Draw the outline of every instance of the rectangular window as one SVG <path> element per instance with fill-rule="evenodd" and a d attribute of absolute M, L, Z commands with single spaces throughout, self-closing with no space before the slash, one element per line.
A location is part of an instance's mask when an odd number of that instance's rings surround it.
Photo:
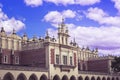
<path fill-rule="evenodd" d="M 56 64 L 59 64 L 59 55 L 56 55 Z"/>
<path fill-rule="evenodd" d="M 4 63 L 6 63 L 8 62 L 8 56 L 5 55 L 4 58 L 3 62 L 4 60 Z"/>
<path fill-rule="evenodd" d="M 72 57 L 70 57 L 70 65 L 72 65 Z"/>
<path fill-rule="evenodd" d="M 63 56 L 63 64 L 66 65 L 67 65 L 67 56 Z"/>
<path fill-rule="evenodd" d="M 15 58 L 15 64 L 19 64 L 19 57 L 17 55 Z"/>

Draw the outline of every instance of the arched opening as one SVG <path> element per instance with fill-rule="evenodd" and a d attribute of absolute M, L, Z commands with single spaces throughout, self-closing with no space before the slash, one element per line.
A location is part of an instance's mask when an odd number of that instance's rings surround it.
<path fill-rule="evenodd" d="M 110 77 L 107 77 L 107 80 L 110 80 Z"/>
<path fill-rule="evenodd" d="M 83 80 L 83 77 L 81 76 L 77 78 L 79 79 L 77 80 Z"/>
<path fill-rule="evenodd" d="M 100 77 L 97 77 L 97 80 L 101 80 Z"/>
<path fill-rule="evenodd" d="M 4 80 L 14 80 L 14 78 L 12 74 L 11 73 L 7 73 L 7 75 L 6 73 L 3 79 Z"/>
<path fill-rule="evenodd" d="M 53 78 L 53 80 L 60 80 L 60 77 L 57 75 L 56 74 Z"/>
<path fill-rule="evenodd" d="M 43 74 L 40 78 L 40 80 L 47 80 L 47 76 Z"/>
<path fill-rule="evenodd" d="M 17 77 L 17 80 L 27 80 L 26 76 L 22 73 L 18 75 L 20 76 Z"/>
<path fill-rule="evenodd" d="M 89 80 L 89 77 L 87 76 L 86 75 L 85 80 Z"/>
<path fill-rule="evenodd" d="M 71 76 L 70 79 L 71 80 L 76 80 L 75 76 Z"/>
<path fill-rule="evenodd" d="M 32 74 L 29 78 L 29 80 L 38 80 L 38 79 L 35 74 Z"/>
<path fill-rule="evenodd" d="M 102 80 L 106 80 L 105 76 L 104 78 L 103 76 Z"/>
<path fill-rule="evenodd" d="M 117 78 L 116 76 L 116 80 L 119 80 L 118 76 Z"/>
<path fill-rule="evenodd" d="M 113 80 L 115 80 L 113 76 L 112 79 Z"/>
<path fill-rule="evenodd" d="M 62 80 L 68 80 L 68 78 L 65 74 L 62 78 Z"/>
<path fill-rule="evenodd" d="M 91 80 L 95 80 L 95 77 L 91 77 Z"/>

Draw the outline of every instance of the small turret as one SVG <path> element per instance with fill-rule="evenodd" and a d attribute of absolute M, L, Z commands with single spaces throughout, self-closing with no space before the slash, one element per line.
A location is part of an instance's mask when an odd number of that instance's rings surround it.
<path fill-rule="evenodd" d="M 62 17 L 62 21 L 59 25 L 58 30 L 58 36 L 59 40 L 58 38 L 60 44 L 67 45 L 68 45 L 68 40 L 69 42 L 68 38 L 69 38 L 68 30 L 65 23 L 63 18 Z"/>
<path fill-rule="evenodd" d="M 1 33 L 4 32 L 5 32 L 4 27 L 1 27 Z"/>
<path fill-rule="evenodd" d="M 51 40 L 51 41 L 55 42 L 56 40 L 54 36 L 53 37 Z"/>
<path fill-rule="evenodd" d="M 24 33 L 22 38 L 23 42 L 29 41 L 28 40 L 28 38 L 26 33 Z"/>
<path fill-rule="evenodd" d="M 34 35 L 32 40 L 35 41 L 37 41 L 37 37 Z"/>
<path fill-rule="evenodd" d="M 2 28 L 1 26 L 1 34 L 0 32 L 1 37 L 6 37 L 7 36 L 5 31 L 3 26 Z"/>

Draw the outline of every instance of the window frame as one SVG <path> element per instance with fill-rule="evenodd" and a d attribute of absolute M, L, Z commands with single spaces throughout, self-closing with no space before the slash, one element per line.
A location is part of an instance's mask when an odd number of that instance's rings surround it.
<path fill-rule="evenodd" d="M 56 58 L 56 64 L 60 64 L 60 57 L 57 53 Z"/>

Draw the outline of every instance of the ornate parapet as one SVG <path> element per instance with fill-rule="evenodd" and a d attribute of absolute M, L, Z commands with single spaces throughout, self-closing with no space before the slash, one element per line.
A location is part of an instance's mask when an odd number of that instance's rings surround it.
<path fill-rule="evenodd" d="M 44 68 L 34 67 L 24 66 L 12 65 L 6 65 L 0 64 L 0 70 L 14 70 L 27 71 L 37 71 L 44 72 L 48 72 L 48 69 Z"/>
<path fill-rule="evenodd" d="M 80 74 L 84 74 L 95 75 L 105 75 L 116 76 L 120 76 L 120 74 L 116 73 L 108 73 L 98 72 L 86 71 L 81 71 L 77 72 Z"/>

